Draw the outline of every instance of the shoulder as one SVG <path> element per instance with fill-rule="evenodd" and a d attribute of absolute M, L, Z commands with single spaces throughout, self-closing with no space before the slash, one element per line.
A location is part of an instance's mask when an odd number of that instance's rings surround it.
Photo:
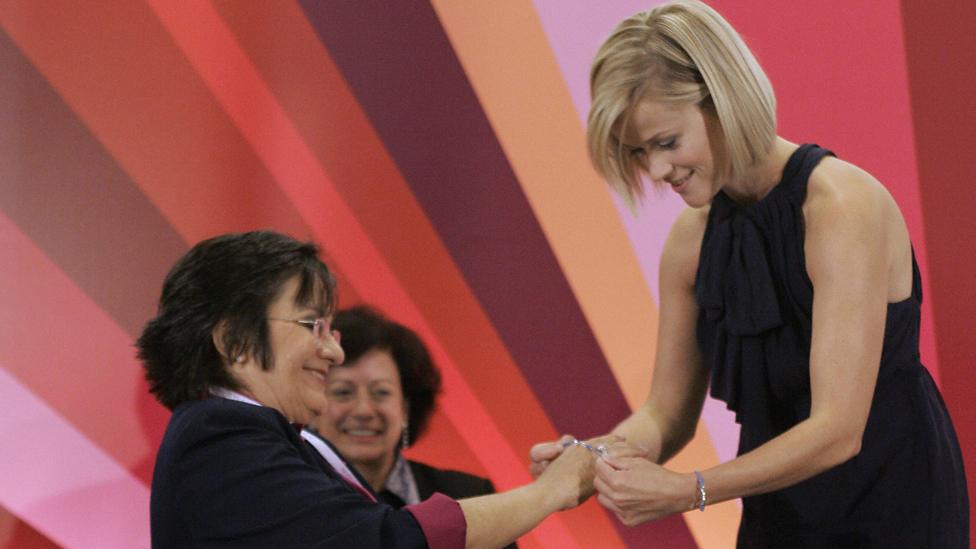
<path fill-rule="evenodd" d="M 259 425 L 270 427 L 279 427 L 287 423 L 281 415 L 274 409 L 222 398 L 213 397 L 185 403 L 177 407 L 170 421 L 176 425 L 195 426 L 229 426 Z"/>
<path fill-rule="evenodd" d="M 881 228 L 881 221 L 893 210 L 898 210 L 889 192 L 879 181 L 866 171 L 848 162 L 832 157 L 825 157 L 811 173 L 807 189 L 807 197 L 803 208 L 808 230 L 825 231 L 830 232 L 852 226 L 862 229 L 877 230 Z"/>
<path fill-rule="evenodd" d="M 896 267 L 911 264 L 900 259 L 910 259 L 910 244 L 904 220 L 892 196 L 880 182 L 864 170 L 850 163 L 828 156 L 812 172 L 809 180 L 807 198 L 803 206 L 806 235 L 804 242 L 807 271 L 815 286 L 827 280 L 841 285 L 845 279 L 850 286 L 852 277 L 861 277 L 865 281 L 882 286 L 883 275 Z"/>
<path fill-rule="evenodd" d="M 180 454 L 189 449 L 209 445 L 224 447 L 237 440 L 252 437 L 257 433 L 269 438 L 287 438 L 287 421 L 278 413 L 272 409 L 220 398 L 209 398 L 201 400 L 183 403 L 175 409 L 169 423 L 159 453 L 170 452 Z"/>
<path fill-rule="evenodd" d="M 439 469 L 420 462 L 407 460 L 423 500 L 434 492 L 440 492 L 454 499 L 458 499 L 488 494 L 495 492 L 494 486 L 489 479 L 463 472 L 453 470 Z"/>

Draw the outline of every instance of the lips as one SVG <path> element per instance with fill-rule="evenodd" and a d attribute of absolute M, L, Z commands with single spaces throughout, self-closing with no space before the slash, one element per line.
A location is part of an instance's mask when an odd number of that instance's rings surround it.
<path fill-rule="evenodd" d="M 679 186 L 687 182 L 694 173 L 694 170 L 690 170 L 685 176 L 679 179 L 675 180 L 669 181 L 669 184 L 675 187 Z"/>
<path fill-rule="evenodd" d="M 383 432 L 375 429 L 355 428 L 353 429 L 343 429 L 342 431 L 344 434 L 356 437 L 361 437 L 378 436 Z"/>
<path fill-rule="evenodd" d="M 679 193 L 684 190 L 686 184 L 690 179 L 695 172 L 693 168 L 683 177 L 679 179 L 675 180 L 669 180 L 668 182 L 671 186 L 674 191 Z"/>

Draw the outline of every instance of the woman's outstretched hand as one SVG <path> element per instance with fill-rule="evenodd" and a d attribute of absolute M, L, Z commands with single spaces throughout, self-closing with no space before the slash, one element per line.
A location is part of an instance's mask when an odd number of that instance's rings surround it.
<path fill-rule="evenodd" d="M 558 483 L 562 485 L 555 489 L 562 491 L 569 490 L 564 508 L 572 507 L 584 501 L 594 493 L 595 464 L 601 459 L 607 457 L 618 458 L 633 457 L 646 458 L 647 452 L 643 447 L 629 444 L 620 436 L 611 435 L 580 441 L 569 435 L 564 435 L 560 440 L 537 444 L 530 451 L 531 464 L 530 471 L 539 481 L 553 486 Z M 571 487 L 574 483 L 576 487 L 574 492 Z M 567 456 L 571 452 L 574 457 Z"/>
<path fill-rule="evenodd" d="M 681 474 L 670 471 L 645 458 L 639 457 L 618 457 L 610 455 L 598 460 L 595 464 L 596 477 L 594 481 L 599 503 L 614 513 L 623 524 L 630 526 L 657 519 L 674 513 L 687 511 L 693 508 L 697 500 L 697 482 L 694 474 Z"/>

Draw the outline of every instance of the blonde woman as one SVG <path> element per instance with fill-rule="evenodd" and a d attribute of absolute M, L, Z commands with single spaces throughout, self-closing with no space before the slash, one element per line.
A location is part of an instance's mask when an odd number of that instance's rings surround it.
<path fill-rule="evenodd" d="M 744 500 L 738 547 L 968 547 L 968 503 L 962 458 L 951 421 L 937 389 L 918 356 L 921 283 L 905 223 L 893 198 L 874 177 L 815 145 L 796 145 L 776 134 L 774 92 L 763 71 L 738 34 L 717 12 L 699 1 L 670 2 L 622 21 L 597 53 L 591 72 L 592 105 L 588 123 L 589 150 L 597 170 L 623 195 L 634 202 L 644 196 L 643 174 L 657 187 L 669 187 L 689 205 L 672 228 L 661 259 L 660 328 L 653 386 L 646 403 L 612 432 L 647 450 L 649 459 L 604 457 L 596 462 L 598 501 L 630 525 L 736 498 Z M 739 457 L 709 469 L 681 475 L 661 466 L 692 438 L 708 387 L 713 396 L 726 402 L 741 425 Z M 544 443 L 531 450 L 536 472 L 561 452 L 559 443 Z"/>

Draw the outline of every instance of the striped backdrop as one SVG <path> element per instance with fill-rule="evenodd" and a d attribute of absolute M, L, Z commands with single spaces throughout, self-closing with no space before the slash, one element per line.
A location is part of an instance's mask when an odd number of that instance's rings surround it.
<path fill-rule="evenodd" d="M 132 344 L 153 311 L 163 277 L 171 264 L 198 240 L 225 232 L 269 228 L 319 242 L 338 275 L 342 304 L 372 303 L 422 334 L 443 372 L 446 386 L 428 436 L 409 452 L 412 458 L 490 476 L 501 489 L 526 483 L 528 447 L 568 432 L 582 437 L 604 433 L 642 402 L 650 386 L 656 342 L 658 261 L 668 227 L 682 207 L 675 195 L 652 195 L 635 218 L 590 169 L 584 148 L 588 66 L 594 51 L 618 20 L 657 2 L 627 0 L 329 0 L 98 0 L 1 0 L 0 5 L 0 455 L 0 547 L 148 548 L 148 501 L 153 459 L 169 414 L 147 394 Z M 976 96 L 976 2 L 825 0 L 815 3 L 714 0 L 759 56 L 777 91 L 781 134 L 796 142 L 817 142 L 871 172 L 892 191 L 906 218 L 925 277 L 922 356 L 942 388 L 963 444 L 973 496 L 976 442 L 976 349 L 971 343 L 976 309 L 975 129 L 971 97 Z M 733 547 L 740 510 L 736 501 L 626 529 L 594 502 L 551 518 L 521 540 L 522 547 Z M 703 469 L 734 456 L 738 431 L 721 402 L 708 401 L 695 439 L 671 464 L 677 470 Z"/>

